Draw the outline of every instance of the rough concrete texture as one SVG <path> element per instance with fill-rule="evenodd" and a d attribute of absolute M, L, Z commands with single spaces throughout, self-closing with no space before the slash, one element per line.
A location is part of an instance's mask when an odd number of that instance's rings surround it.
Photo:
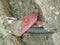
<path fill-rule="evenodd" d="M 48 30 L 48 29 L 51 30 L 53 26 L 53 29 L 55 29 L 55 27 L 54 26 L 57 26 L 55 25 L 56 23 L 54 23 L 55 22 L 55 19 L 54 19 L 55 17 L 53 16 L 53 20 L 47 20 L 48 19 L 48 14 L 50 18 L 52 15 L 51 13 L 53 13 L 53 11 L 55 11 L 56 9 L 51 12 L 50 8 L 52 8 L 53 5 L 56 5 L 54 4 L 55 2 L 49 0 L 44 0 L 44 1 L 43 0 L 9 0 L 10 7 L 11 11 L 14 17 L 16 17 L 17 19 L 22 19 L 23 16 L 37 11 L 40 12 L 40 13 L 45 18 L 45 21 L 47 21 L 48 23 L 45 24 L 49 24 L 50 26 L 47 25 L 48 27 L 46 28 Z M 38 34 L 37 35 L 33 35 L 31 40 L 30 40 L 30 38 L 25 36 L 25 35 L 24 38 L 29 38 L 28 40 L 25 40 L 28 41 L 26 43 L 28 43 L 28 45 L 32 44 L 31 45 L 37 45 L 37 42 L 38 42 L 38 45 L 48 45 L 48 43 L 47 44 L 43 44 L 43 41 L 42 41 L 42 44 L 40 44 L 39 40 L 37 41 L 36 40 L 40 38 Z M 37 37 L 37 39 L 36 40 L 30 43 L 29 43 L 29 40 L 32 41 L 33 40 L 33 38 L 36 39 L 34 37 Z M 51 22 L 52 21 L 53 21 L 50 25 L 49 21 Z M 52 43 L 52 45 L 55 45 Z M 47 26 L 45 25 L 45 27 Z M 52 40 L 50 42 L 52 42 Z M 49 45 L 51 45 L 50 43 Z M 46 37 L 49 38 L 49 37 Z M 51 4 L 51 3 L 53 3 Z M 53 23 L 53 25 L 52 24 Z M 42 37 L 44 37 L 42 36 Z M 50 2 L 49 1 L 50 1 Z M 52 4 L 53 4 L 53 5 Z M 51 6 L 52 5 L 52 6 Z M 47 19 L 46 19 L 47 18 Z M 52 25 L 52 26 L 51 26 Z M 51 29 L 50 28 L 51 28 Z M 54 30 L 53 30 L 54 31 Z M 37 36 L 38 36 L 38 37 Z M 48 42 L 48 41 L 47 41 Z"/>
<path fill-rule="evenodd" d="M 15 22 L 11 24 L 8 24 L 7 21 L 6 16 L 0 16 L 0 45 L 23 45 L 24 43 L 19 39 L 18 39 L 14 36 L 12 36 L 12 33 L 16 35 L 17 35 L 20 30 L 19 31 L 20 24 L 19 26 L 20 22 L 20 21 Z M 18 24 L 17 25 L 17 23 L 18 23 Z M 14 24 L 14 25 L 13 26 L 13 24 Z"/>
<path fill-rule="evenodd" d="M 49 34 L 33 34 L 25 33 L 23 37 L 23 41 L 27 44 L 25 45 L 54 45 L 54 43 L 51 36 L 52 36 L 52 35 L 48 33 Z"/>
<path fill-rule="evenodd" d="M 55 45 L 53 44 L 58 45 L 60 44 L 60 0 L 0 0 L 0 15 L 13 16 L 14 17 L 18 19 L 20 19 L 16 22 L 15 22 L 10 25 L 8 25 L 8 24 L 5 19 L 7 19 L 3 17 L 5 16 L 2 16 L 2 18 L 0 18 L 0 45 L 24 45 L 23 42 L 22 44 L 20 40 L 20 42 L 14 37 L 10 34 L 10 32 L 11 30 L 13 34 L 14 33 L 16 36 L 19 31 L 19 26 L 20 22 L 19 20 L 23 19 L 21 18 L 26 15 L 37 11 L 40 12 L 41 15 L 43 16 L 45 24 L 44 22 L 44 28 L 48 31 L 53 31 L 56 33 L 52 34 L 32 34 L 26 33 L 23 35 L 23 39 L 22 39 L 26 44 L 27 45 Z M 6 23 L 3 23 L 4 22 Z"/>
<path fill-rule="evenodd" d="M 44 16 L 46 25 L 45 26 L 46 30 L 53 30 L 59 27 L 56 26 L 58 26 L 57 23 L 58 23 L 58 19 L 57 19 L 60 14 L 59 15 L 59 10 L 60 6 L 59 8 L 60 5 L 59 4 L 60 0 L 35 0 L 35 1 L 40 7 L 43 13 L 43 18 Z"/>
<path fill-rule="evenodd" d="M 7 16 L 11 16 L 9 7 L 8 2 L 8 0 L 0 0 L 0 17 L 2 15 Z"/>
<path fill-rule="evenodd" d="M 23 17 L 24 16 L 34 12 L 38 12 L 36 11 L 41 12 L 41 10 L 37 4 L 36 4 L 34 0 L 9 0 L 10 8 L 13 16 L 17 18 L 18 19 L 22 19 Z"/>
<path fill-rule="evenodd" d="M 35 2 L 39 5 L 42 10 L 44 18 L 45 18 L 45 22 L 44 26 L 46 30 L 50 31 L 54 31 L 55 32 L 52 36 L 53 40 L 55 44 L 56 45 L 60 45 L 60 18 L 59 20 L 60 16 L 60 0 L 35 0 Z M 57 33 L 56 34 L 56 32 L 57 32 Z"/>
<path fill-rule="evenodd" d="M 52 36 L 53 40 L 55 44 L 56 45 L 60 45 L 60 32 L 56 32 L 58 33 L 54 33 Z"/>

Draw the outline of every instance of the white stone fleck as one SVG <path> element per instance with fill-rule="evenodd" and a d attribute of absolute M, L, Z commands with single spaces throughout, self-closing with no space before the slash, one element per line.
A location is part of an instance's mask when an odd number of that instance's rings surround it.
<path fill-rule="evenodd" d="M 55 9 L 55 7 L 50 7 L 51 10 Z"/>
<path fill-rule="evenodd" d="M 43 25 L 41 24 L 37 25 L 40 27 Z"/>
<path fill-rule="evenodd" d="M 13 20 L 7 20 L 8 22 L 8 24 L 12 24 Z"/>
<path fill-rule="evenodd" d="M 13 33 L 10 31 L 8 31 L 8 33 Z"/>
<path fill-rule="evenodd" d="M 58 10 L 57 12 L 55 12 L 56 15 L 60 15 L 59 14 Z"/>

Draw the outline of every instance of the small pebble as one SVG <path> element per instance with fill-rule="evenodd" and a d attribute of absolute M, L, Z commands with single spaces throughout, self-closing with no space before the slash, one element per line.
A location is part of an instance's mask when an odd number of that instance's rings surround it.
<path fill-rule="evenodd" d="M 8 20 L 8 24 L 12 24 L 13 20 Z"/>
<path fill-rule="evenodd" d="M 11 34 L 13 32 L 9 31 L 7 32 Z"/>
<path fill-rule="evenodd" d="M 51 10 L 55 9 L 55 7 L 50 7 Z"/>
<path fill-rule="evenodd" d="M 59 14 L 58 10 L 57 12 L 55 12 L 56 15 L 60 15 Z"/>

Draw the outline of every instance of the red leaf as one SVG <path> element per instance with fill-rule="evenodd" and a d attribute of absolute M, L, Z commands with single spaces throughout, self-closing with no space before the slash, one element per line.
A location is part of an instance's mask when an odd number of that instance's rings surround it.
<path fill-rule="evenodd" d="M 23 20 L 22 21 L 22 27 L 20 32 L 20 36 L 24 34 L 34 23 L 36 23 L 38 15 L 40 14 L 38 13 L 34 13 L 24 16 Z"/>

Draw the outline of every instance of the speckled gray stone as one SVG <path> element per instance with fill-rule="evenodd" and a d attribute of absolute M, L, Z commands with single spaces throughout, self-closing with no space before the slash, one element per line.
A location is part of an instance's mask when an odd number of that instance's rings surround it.
<path fill-rule="evenodd" d="M 10 12 L 9 3 L 8 5 L 8 0 L 0 0 L 0 17 L 2 15 L 7 16 L 11 16 Z"/>
<path fill-rule="evenodd" d="M 60 43 L 60 37 L 59 39 L 60 35 L 59 36 L 60 32 L 60 10 L 59 12 L 60 8 L 60 0 L 35 0 L 35 1 L 40 7 L 42 9 L 43 15 L 45 19 L 45 21 L 44 28 L 49 31 L 54 31 L 55 32 L 52 36 L 53 40 L 55 44 L 55 45 L 59 45 Z M 57 37 L 57 38 L 56 39 L 56 37 Z M 56 42 L 56 40 L 57 40 L 57 41 Z"/>
<path fill-rule="evenodd" d="M 59 4 L 60 0 L 35 0 L 35 1 L 40 7 L 43 13 L 44 19 L 45 17 L 45 25 L 44 26 L 46 30 L 50 31 L 51 30 L 52 31 L 58 28 L 58 22 L 59 24 L 58 20 L 60 19 L 58 19 L 60 16 L 59 17 L 60 13 L 59 15 L 60 11 L 59 13 L 60 5 L 59 6 L 60 2 Z"/>
<path fill-rule="evenodd" d="M 7 20 L 5 16 L 0 16 L 0 45 L 23 45 L 25 43 L 21 42 L 22 41 L 16 38 L 17 37 L 12 36 L 12 33 L 16 35 L 17 35 L 19 31 L 20 31 L 18 27 L 20 26 L 16 24 L 17 23 L 19 24 L 19 21 L 18 21 L 15 23 L 10 24 L 10 26 L 7 22 Z M 13 31 L 11 32 L 8 31 Z M 16 28 L 16 26 L 17 26 L 17 27 Z"/>
<path fill-rule="evenodd" d="M 24 17 L 22 16 L 24 16 L 37 11 L 40 12 L 40 13 L 43 17 L 45 22 L 44 23 L 44 28 L 48 31 L 52 31 L 56 32 L 52 35 L 53 34 L 33 34 L 25 33 L 23 36 L 23 41 L 25 41 L 26 45 L 55 45 L 53 44 L 58 45 L 60 44 L 60 0 L 0 0 L 0 15 L 2 15 L 6 16 L 4 15 L 8 16 L 12 16 L 20 20 Z M 4 20 L 0 20 L 0 34 L 1 32 L 0 37 L 0 45 L 3 45 L 1 44 L 6 45 L 17 45 L 17 44 L 13 44 L 14 41 L 15 43 L 15 41 L 20 42 L 15 39 L 17 38 L 10 36 L 5 36 L 7 35 L 11 35 L 7 33 L 6 30 L 8 29 L 11 30 L 9 29 L 14 30 L 15 30 L 15 31 L 16 32 L 12 32 L 17 35 L 17 33 L 20 31 L 16 31 L 16 30 L 20 30 L 18 29 L 19 27 L 19 21 L 18 21 L 11 25 L 9 25 L 13 27 L 11 29 L 8 25 L 6 29 L 2 28 L 4 27 L 2 23 L 3 23 Z M 11 40 L 13 40 L 13 42 L 12 42 Z M 18 45 L 22 45 L 20 44 L 18 43 L 19 44 Z"/>
<path fill-rule="evenodd" d="M 9 0 L 10 8 L 13 16 L 17 18 L 18 19 L 22 19 L 23 17 L 24 16 L 34 12 L 38 12 L 37 11 L 42 13 L 40 8 L 39 7 L 35 2 L 34 0 Z"/>

